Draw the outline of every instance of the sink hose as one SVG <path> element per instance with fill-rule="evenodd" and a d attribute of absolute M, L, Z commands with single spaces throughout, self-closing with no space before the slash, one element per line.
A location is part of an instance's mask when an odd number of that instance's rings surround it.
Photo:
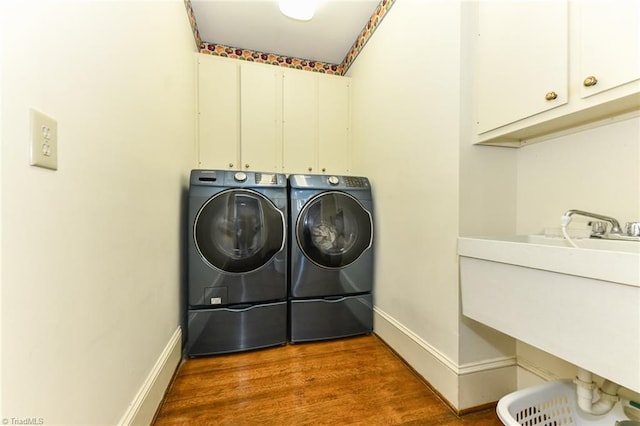
<path fill-rule="evenodd" d="M 571 221 L 571 216 L 563 215 L 561 218 L 561 225 L 562 233 L 564 237 L 569 243 L 569 244 L 575 248 L 579 248 L 573 241 L 569 236 L 567 232 L 567 227 L 568 225 Z"/>

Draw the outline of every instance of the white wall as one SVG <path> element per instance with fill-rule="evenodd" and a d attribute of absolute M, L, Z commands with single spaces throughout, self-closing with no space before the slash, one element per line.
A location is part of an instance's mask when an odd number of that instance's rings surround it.
<path fill-rule="evenodd" d="M 476 76 L 472 72 L 476 55 L 475 49 L 477 2 L 463 2 L 461 33 L 461 78 L 462 96 L 460 114 L 461 137 L 460 142 L 460 207 L 459 236 L 511 234 L 515 233 L 515 224 L 517 175 L 515 150 L 473 145 L 472 136 L 475 130 L 473 102 Z M 465 408 L 494 400 L 516 388 L 516 344 L 515 340 L 482 324 L 465 317 L 460 312 L 459 327 L 459 345 L 461 373 L 477 370 L 477 374 L 462 374 L 459 385 L 459 405 Z"/>
<path fill-rule="evenodd" d="M 579 209 L 616 217 L 624 227 L 626 221 L 640 221 L 640 118 L 632 118 L 607 125 L 577 132 L 519 149 L 517 159 L 517 232 L 521 234 L 540 233 L 546 228 L 559 228 L 560 217 L 567 209 Z M 525 387 L 539 381 L 538 375 L 546 380 L 561 377 L 572 378 L 576 373 L 575 367 L 519 341 L 517 349 L 518 360 L 526 371 L 520 371 L 517 387 Z M 588 219 L 575 216 L 569 228 L 587 228 Z"/>
<path fill-rule="evenodd" d="M 376 332 L 386 340 L 453 405 L 461 409 L 501 396 L 515 386 L 515 354 L 518 360 L 520 386 L 542 379 L 574 375 L 574 367 L 463 317 L 459 311 L 455 241 L 458 235 L 538 233 L 547 227 L 557 227 L 560 215 L 571 207 L 616 216 L 621 222 L 640 219 L 640 127 L 638 118 L 620 121 L 517 149 L 476 146 L 471 144 L 473 83 L 473 2 L 406 1 L 396 2 L 351 69 L 353 100 L 354 173 L 371 177 L 376 205 L 377 238 L 376 305 Z M 586 220 L 575 217 L 572 226 L 585 226 Z M 497 373 L 491 377 L 482 376 L 489 371 Z"/>
<path fill-rule="evenodd" d="M 179 287 L 181 280 L 182 205 L 190 168 L 195 164 L 194 133 L 194 43 L 182 0 L 160 1 L 26 1 L 3 1 L 2 102 L 2 413 L 3 418 L 39 417 L 47 424 L 115 424 L 125 413 L 179 324 Z M 28 117 L 31 106 L 53 117 L 58 121 L 59 153 L 57 172 L 29 166 Z"/>
<path fill-rule="evenodd" d="M 579 209 L 616 217 L 621 223 L 640 220 L 640 118 L 629 118 L 615 123 L 586 130 L 522 148 L 518 150 L 517 231 L 523 233 L 539 233 L 548 227 L 560 228 L 560 217 L 567 209 Z M 575 216 L 569 228 L 583 226 L 591 219 Z"/>
<path fill-rule="evenodd" d="M 2 311 L 3 301 L 2 296 L 3 290 L 3 258 L 2 254 L 3 246 L 2 242 L 3 240 L 2 232 L 3 216 L 3 187 L 2 183 L 3 169 L 2 164 L 3 152 L 3 110 L 4 106 L 2 90 L 3 83 L 0 83 L 0 415 L 4 414 L 3 405 L 3 388 L 1 384 L 4 383 L 3 378 L 3 368 L 2 361 L 3 345 L 2 343 L 4 339 L 2 329 L 2 324 L 3 318 Z M 0 82 L 3 82 L 4 40 L 4 32 L 0 30 Z M 5 13 L 0 5 L 0 28 L 5 28 Z"/>
<path fill-rule="evenodd" d="M 400 2 L 395 4 L 349 72 L 353 79 L 353 169 L 356 174 L 363 174 L 371 178 L 376 208 L 377 236 L 376 305 L 421 336 L 429 336 L 431 343 L 452 359 L 457 359 L 457 305 L 455 259 L 458 213 L 459 75 L 459 5 L 455 2 Z"/>
<path fill-rule="evenodd" d="M 448 1 L 400 1 L 395 3 L 347 74 L 352 77 L 353 109 L 353 172 L 371 177 L 376 211 L 376 279 L 375 284 L 376 332 L 389 343 L 453 405 L 462 409 L 497 399 L 493 388 L 480 395 L 481 401 L 469 396 L 460 377 L 471 371 L 481 371 L 484 367 L 476 363 L 489 359 L 514 357 L 514 341 L 476 324 L 462 324 L 459 303 L 457 249 L 459 229 L 469 233 L 479 231 L 484 223 L 492 223 L 491 229 L 506 231 L 514 228 L 515 170 L 515 154 L 470 145 L 470 79 L 465 67 L 470 58 L 462 54 L 466 2 Z M 499 392 L 514 386 L 515 379 L 508 379 L 508 384 L 501 383 Z M 515 360 L 511 359 L 508 363 L 512 374 Z"/>

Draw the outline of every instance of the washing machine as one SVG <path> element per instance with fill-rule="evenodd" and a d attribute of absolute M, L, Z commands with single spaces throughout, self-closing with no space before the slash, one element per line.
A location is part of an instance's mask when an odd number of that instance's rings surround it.
<path fill-rule="evenodd" d="M 188 201 L 187 276 L 187 334 L 186 353 L 190 357 L 241 351 L 285 344 L 287 340 L 287 273 L 288 248 L 287 241 L 288 196 L 286 175 L 274 173 L 242 172 L 211 170 L 193 170 L 191 174 Z"/>
<path fill-rule="evenodd" d="M 323 340 L 371 333 L 373 328 L 373 303 L 374 259 L 373 236 L 374 232 L 372 191 L 367 177 L 314 175 L 289 175 L 290 207 L 290 280 L 289 295 L 290 339 L 292 343 L 317 340 Z"/>

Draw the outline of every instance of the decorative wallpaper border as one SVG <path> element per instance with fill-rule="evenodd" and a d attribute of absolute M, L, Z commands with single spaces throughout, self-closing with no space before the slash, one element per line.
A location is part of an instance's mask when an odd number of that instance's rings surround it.
<path fill-rule="evenodd" d="M 397 0 L 382 0 L 361 32 L 354 43 L 341 64 L 340 63 L 341 71 L 341 75 L 344 75 L 357 57 L 382 21 L 395 2 Z"/>
<path fill-rule="evenodd" d="M 337 75 L 344 75 L 375 31 L 396 0 L 381 0 L 371 17 L 358 36 L 341 64 L 335 64 L 279 55 L 271 53 L 256 51 L 202 41 L 200 36 L 190 0 L 184 0 L 194 36 L 195 41 L 201 53 L 260 63 L 268 64 L 315 72 Z"/>
<path fill-rule="evenodd" d="M 191 2 L 191 0 L 184 0 L 185 7 L 190 24 L 194 37 L 196 47 L 200 48 L 202 42 L 197 25 Z"/>
<path fill-rule="evenodd" d="M 226 57 L 230 58 L 274 65 L 303 70 L 330 74 L 341 75 L 340 69 L 340 65 L 285 56 L 275 54 L 243 49 L 207 42 L 202 42 L 200 46 L 200 53 Z"/>

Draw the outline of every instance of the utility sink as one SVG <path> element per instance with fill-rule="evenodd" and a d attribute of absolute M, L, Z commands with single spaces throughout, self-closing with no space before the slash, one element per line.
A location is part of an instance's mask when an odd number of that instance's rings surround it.
<path fill-rule="evenodd" d="M 564 238 L 539 235 L 495 237 L 462 237 L 458 239 L 463 314 L 502 332 L 640 393 L 640 242 L 577 238 L 573 240 L 580 248 L 573 248 Z"/>

